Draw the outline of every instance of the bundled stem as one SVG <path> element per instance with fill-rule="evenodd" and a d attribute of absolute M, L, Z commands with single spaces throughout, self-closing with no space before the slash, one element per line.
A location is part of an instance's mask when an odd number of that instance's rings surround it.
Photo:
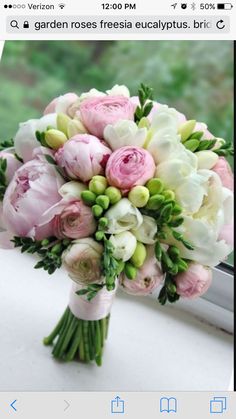
<path fill-rule="evenodd" d="M 44 339 L 44 345 L 54 345 L 52 353 L 54 358 L 68 362 L 75 360 L 79 360 L 88 363 L 94 360 L 98 366 L 102 366 L 102 357 L 103 349 L 108 333 L 109 321 L 110 315 L 103 319 L 91 321 L 81 320 L 74 316 L 69 307 L 68 306 L 59 322 L 49 336 Z"/>

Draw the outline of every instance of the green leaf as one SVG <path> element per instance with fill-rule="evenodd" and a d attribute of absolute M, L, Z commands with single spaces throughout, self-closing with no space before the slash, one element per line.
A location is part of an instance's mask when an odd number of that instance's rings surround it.
<path fill-rule="evenodd" d="M 11 140 L 6 140 L 0 141 L 0 151 L 5 150 L 3 149 L 14 147 L 14 143 L 13 139 L 9 139 Z"/>
<path fill-rule="evenodd" d="M 82 289 L 76 292 L 76 294 L 80 296 L 85 295 L 90 291 L 87 289 Z"/>
<path fill-rule="evenodd" d="M 217 141 L 218 140 L 215 139 L 211 140 L 204 140 L 200 141 L 200 143 L 196 151 L 200 151 L 209 150 L 213 148 Z"/>
<path fill-rule="evenodd" d="M 51 155 L 46 154 L 44 155 L 48 163 L 53 164 L 51 165 L 56 165 L 56 161 L 54 159 Z"/>

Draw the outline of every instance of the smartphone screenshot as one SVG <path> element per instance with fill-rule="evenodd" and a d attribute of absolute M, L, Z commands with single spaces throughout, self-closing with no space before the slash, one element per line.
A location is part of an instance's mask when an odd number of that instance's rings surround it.
<path fill-rule="evenodd" d="M 226 2 L 195 0 L 180 1 L 166 0 L 90 0 L 86 2 L 47 0 L 0 0 L 0 418 L 39 419 L 45 418 L 70 419 L 138 419 L 175 418 L 185 419 L 236 418 L 236 402 L 234 376 L 234 211 L 234 45 L 236 33 L 236 5 L 234 0 Z"/>

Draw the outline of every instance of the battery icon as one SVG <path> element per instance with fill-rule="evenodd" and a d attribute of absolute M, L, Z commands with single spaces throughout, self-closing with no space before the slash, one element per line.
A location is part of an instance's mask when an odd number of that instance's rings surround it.
<path fill-rule="evenodd" d="M 231 10 L 233 7 L 234 6 L 230 3 L 218 3 L 217 5 L 217 9 L 226 10 Z"/>

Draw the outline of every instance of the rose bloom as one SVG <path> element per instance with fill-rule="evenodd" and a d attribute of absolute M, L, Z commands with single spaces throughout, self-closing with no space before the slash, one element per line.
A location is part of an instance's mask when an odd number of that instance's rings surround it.
<path fill-rule="evenodd" d="M 85 182 L 89 181 L 94 176 L 100 174 L 104 174 L 105 167 L 108 159 L 112 151 L 97 138 L 91 135 L 85 134 L 80 134 L 73 137 L 64 144 L 64 146 L 59 149 L 55 156 L 57 163 L 63 168 L 64 168 L 68 176 L 73 179 L 80 179 Z"/>
<path fill-rule="evenodd" d="M 154 177 L 155 169 L 155 164 L 153 158 L 150 153 L 146 150 L 139 147 L 125 146 L 113 152 L 109 159 L 107 163 L 106 170 L 106 176 L 110 185 L 117 187 L 125 193 L 137 185 L 143 185 L 150 179 Z"/>
<path fill-rule="evenodd" d="M 92 213 L 91 209 L 87 206 L 81 201 L 73 201 L 75 202 L 66 203 L 61 213 L 53 218 L 52 225 L 53 231 L 53 235 L 61 239 L 66 238 L 78 239 L 87 237 L 93 234 L 96 230 L 96 223 Z"/>
<path fill-rule="evenodd" d="M 231 190 L 233 190 L 234 183 L 234 179 L 232 171 L 227 161 L 224 157 L 219 157 L 219 158 L 216 164 L 212 169 L 215 173 L 217 173 L 221 180 L 223 186 Z"/>
<path fill-rule="evenodd" d="M 14 235 L 25 237 L 32 237 L 40 240 L 51 235 L 53 231 L 51 223 L 45 225 L 40 227 L 43 214 L 51 207 L 62 199 L 58 191 L 64 181 L 53 166 L 41 161 L 36 160 L 32 160 L 19 168 L 16 172 L 6 191 L 3 202 L 3 218 L 6 228 Z"/>
<path fill-rule="evenodd" d="M 175 278 L 177 289 L 177 293 L 181 296 L 189 299 L 193 299 L 199 297 L 205 293 L 209 288 L 211 284 L 212 278 L 212 273 L 211 269 L 205 266 L 201 265 L 197 263 L 191 263 L 187 271 L 178 274 Z"/>
<path fill-rule="evenodd" d="M 6 176 L 6 181 L 8 185 L 9 183 L 13 177 L 17 169 L 19 169 L 22 164 L 13 154 L 7 151 L 1 151 L 0 154 L 0 159 L 6 160 L 7 162 L 7 166 L 5 174 Z"/>
<path fill-rule="evenodd" d="M 156 259 L 154 252 L 154 246 L 147 246 L 147 257 L 142 267 L 138 269 L 136 278 L 133 280 L 128 279 L 123 272 L 120 276 L 120 284 L 122 288 L 126 293 L 137 296 L 146 296 L 150 294 L 160 285 L 164 278 L 163 273 L 159 264 Z"/>
<path fill-rule="evenodd" d="M 70 92 L 55 98 L 47 105 L 44 111 L 44 115 L 46 115 L 52 113 L 62 113 L 66 114 L 71 117 L 74 117 L 75 112 L 74 108 L 74 104 L 77 102 L 78 98 L 77 94 L 73 93 Z"/>
<path fill-rule="evenodd" d="M 107 125 L 113 125 L 120 120 L 134 120 L 134 106 L 128 97 L 121 96 L 106 96 L 102 97 L 98 97 L 85 100 L 81 103 L 80 108 L 80 116 L 83 123 L 89 132 L 94 135 L 100 138 L 104 138 L 103 137 L 104 130 Z"/>
<path fill-rule="evenodd" d="M 85 238 L 74 241 L 70 247 L 64 252 L 62 257 L 64 265 L 70 277 L 76 282 L 80 284 L 88 284 L 100 281 L 102 273 L 101 268 L 101 258 L 103 251 L 103 246 L 91 238 Z"/>

